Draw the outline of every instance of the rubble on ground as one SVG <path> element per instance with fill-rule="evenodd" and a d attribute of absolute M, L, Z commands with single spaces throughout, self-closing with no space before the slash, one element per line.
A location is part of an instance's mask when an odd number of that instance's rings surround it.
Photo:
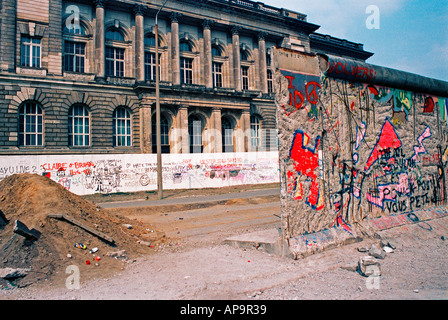
<path fill-rule="evenodd" d="M 121 269 L 124 261 L 105 254 L 109 252 L 126 252 L 126 257 L 136 257 L 140 255 L 153 252 L 162 240 L 155 237 L 151 238 L 151 246 L 142 246 L 140 236 L 147 233 L 149 229 L 154 229 L 151 225 L 133 224 L 131 220 L 117 214 L 113 214 L 66 190 L 63 186 L 44 176 L 24 173 L 10 176 L 0 181 L 0 288 L 13 286 L 22 287 L 45 280 L 50 280 L 63 283 L 68 275 L 64 272 L 69 265 L 79 266 L 83 279 L 113 272 Z M 132 229 L 124 226 L 132 224 Z M 85 261 L 93 261 L 90 265 Z"/>

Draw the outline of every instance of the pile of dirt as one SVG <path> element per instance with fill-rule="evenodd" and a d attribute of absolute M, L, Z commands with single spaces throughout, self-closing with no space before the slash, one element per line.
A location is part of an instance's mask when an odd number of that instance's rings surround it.
<path fill-rule="evenodd" d="M 0 209 L 8 223 L 0 225 L 0 270 L 25 268 L 29 271 L 26 276 L 8 280 L 0 279 L 0 289 L 13 286 L 23 287 L 31 284 L 40 283 L 44 280 L 57 285 L 63 285 L 70 274 L 66 273 L 67 267 L 74 266 L 78 267 L 81 282 L 93 277 L 109 275 L 123 268 L 125 264 L 140 255 L 152 253 L 165 238 L 150 236 L 158 234 L 151 225 L 128 219 L 116 213 L 111 213 L 68 191 L 64 187 L 48 178 L 33 174 L 16 174 L 0 181 Z M 22 222 L 29 230 L 36 229 L 40 235 L 37 240 L 30 240 L 14 232 L 15 220 Z M 72 222 L 54 217 L 62 214 L 69 217 Z M 86 246 L 85 250 L 74 245 L 79 242 Z M 125 254 L 116 255 L 110 254 L 125 250 Z M 106 235 L 109 242 L 97 235 Z M 89 252 L 95 248 L 99 249 L 95 253 Z M 143 246 L 141 240 L 146 240 Z"/>

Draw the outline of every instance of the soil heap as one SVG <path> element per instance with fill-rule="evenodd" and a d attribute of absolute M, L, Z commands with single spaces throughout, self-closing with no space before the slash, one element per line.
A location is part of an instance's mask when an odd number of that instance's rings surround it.
<path fill-rule="evenodd" d="M 0 289 L 10 285 L 22 287 L 45 280 L 61 286 L 69 275 L 65 269 L 73 264 L 79 268 L 81 281 L 100 275 L 104 276 L 122 269 L 124 264 L 139 255 L 148 254 L 154 251 L 163 239 L 152 239 L 151 246 L 140 244 L 141 236 L 154 231 L 152 226 L 130 220 L 117 214 L 112 214 L 90 202 L 68 191 L 61 185 L 46 177 L 33 174 L 24 173 L 10 176 L 0 181 L 0 209 L 7 221 L 6 225 L 0 223 L 0 269 L 13 268 L 26 268 L 30 271 L 26 276 L 7 281 L 0 278 Z M 81 223 L 89 228 L 113 238 L 113 243 L 106 241 L 78 226 L 65 220 L 52 218 L 47 215 L 57 215 L 63 214 Z M 36 229 L 40 234 L 37 240 L 29 240 L 13 231 L 16 219 L 22 222 L 31 230 Z M 75 247 L 76 242 L 86 245 L 86 249 Z M 125 250 L 125 254 L 110 254 Z M 94 248 L 99 248 L 95 253 L 89 252 Z"/>

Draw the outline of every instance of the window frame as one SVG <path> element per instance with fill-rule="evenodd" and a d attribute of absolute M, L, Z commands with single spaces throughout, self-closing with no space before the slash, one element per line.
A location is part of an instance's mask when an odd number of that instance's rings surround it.
<path fill-rule="evenodd" d="M 212 71 L 213 83 L 213 87 L 220 88 L 224 87 L 223 86 L 223 73 L 222 69 L 223 67 L 223 63 L 221 62 L 217 62 L 213 61 L 212 64 Z"/>
<path fill-rule="evenodd" d="M 190 153 L 203 153 L 203 142 L 202 135 L 204 128 L 202 120 L 200 116 L 196 114 L 193 114 L 188 117 L 188 127 L 189 139 Z M 197 127 L 198 122 L 200 125 L 200 129 L 198 133 Z"/>
<path fill-rule="evenodd" d="M 34 37 L 26 35 L 21 35 L 21 42 L 20 40 L 21 45 L 20 62 L 21 67 L 37 68 L 41 68 L 42 62 L 42 39 L 39 37 Z M 38 56 L 34 54 L 38 48 Z M 34 40 L 39 42 L 37 43 L 32 41 Z"/>
<path fill-rule="evenodd" d="M 250 83 L 249 80 L 250 66 L 244 65 L 242 65 L 241 68 L 241 89 L 244 90 L 249 90 Z"/>
<path fill-rule="evenodd" d="M 91 128 L 90 111 L 88 107 L 84 105 L 80 104 L 75 104 L 70 107 L 68 115 L 68 143 L 69 147 L 90 147 L 91 143 Z M 74 115 L 75 108 L 82 108 L 83 111 L 81 115 Z M 74 127 L 80 127 L 82 130 L 82 132 L 74 132 Z M 81 120 L 81 124 L 75 123 Z M 82 140 L 82 144 L 77 143 Z"/>
<path fill-rule="evenodd" d="M 193 84 L 193 64 L 194 60 L 193 58 L 185 57 L 180 57 L 180 83 L 183 84 Z"/>
<path fill-rule="evenodd" d="M 250 145 L 252 149 L 258 150 L 261 146 L 261 139 L 262 121 L 261 117 L 255 114 L 254 114 L 250 116 L 250 127 L 251 137 L 250 135 L 251 140 Z"/>
<path fill-rule="evenodd" d="M 113 147 L 132 147 L 132 114 L 128 107 L 120 106 L 114 109 L 113 116 Z M 124 134 L 122 130 L 118 131 L 119 128 L 123 128 Z M 122 114 L 118 114 L 122 112 Z"/>
<path fill-rule="evenodd" d="M 25 101 L 20 107 L 18 111 L 18 147 L 42 147 L 44 144 L 44 114 L 43 109 L 38 103 L 30 101 Z M 35 109 L 33 113 L 32 107 Z M 32 139 L 34 141 L 32 144 Z"/>
<path fill-rule="evenodd" d="M 105 49 L 105 70 L 106 76 L 117 77 L 125 77 L 125 68 L 126 62 L 125 55 L 126 49 L 110 45 L 107 45 Z M 108 50 L 112 50 L 112 57 L 108 57 L 109 53 Z M 117 57 L 119 52 L 120 54 L 121 52 L 122 58 Z"/>
<path fill-rule="evenodd" d="M 168 117 L 163 113 L 162 112 L 160 121 L 161 131 L 161 153 L 170 153 L 170 134 L 171 124 Z M 152 128 L 152 143 L 153 153 L 157 153 L 157 142 L 156 121 L 155 117 L 153 117 L 151 122 Z"/>
<path fill-rule="evenodd" d="M 64 43 L 64 64 L 63 68 L 64 72 L 68 72 L 85 73 L 86 69 L 86 44 L 87 43 L 70 40 L 65 40 Z M 69 57 L 73 59 L 72 64 L 72 68 L 68 69 L 67 62 L 67 57 Z M 73 52 L 67 52 L 67 45 L 68 43 L 73 44 Z M 77 46 L 81 46 L 83 49 L 83 53 L 77 53 Z M 82 60 L 82 65 L 80 68 L 78 65 Z M 76 59 L 79 58 L 79 60 Z"/>
<path fill-rule="evenodd" d="M 234 127 L 232 120 L 227 117 L 222 117 L 221 122 L 222 147 L 223 152 L 234 152 L 234 143 L 233 139 Z"/>

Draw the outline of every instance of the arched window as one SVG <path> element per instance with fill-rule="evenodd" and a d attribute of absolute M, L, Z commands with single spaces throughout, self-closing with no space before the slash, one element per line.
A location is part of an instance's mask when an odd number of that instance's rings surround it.
<path fill-rule="evenodd" d="M 222 127 L 222 140 L 223 152 L 234 152 L 233 139 L 233 125 L 231 120 L 226 117 L 223 117 L 221 121 Z"/>
<path fill-rule="evenodd" d="M 113 147 L 120 146 L 132 146 L 131 133 L 131 113 L 127 108 L 123 107 L 119 107 L 114 110 L 113 117 Z"/>
<path fill-rule="evenodd" d="M 87 107 L 82 105 L 73 105 L 69 111 L 68 123 L 69 131 L 69 146 L 90 146 L 90 120 L 89 111 Z"/>
<path fill-rule="evenodd" d="M 166 115 L 162 114 L 161 115 L 160 121 L 161 135 L 161 153 L 170 153 L 169 130 L 170 132 L 170 123 Z M 157 153 L 157 136 L 156 117 L 152 117 L 152 145 L 153 153 Z"/>
<path fill-rule="evenodd" d="M 202 135 L 203 127 L 201 119 L 198 115 L 190 115 L 188 119 L 188 123 L 190 142 L 190 153 L 202 153 L 203 151 L 202 140 Z"/>
<path fill-rule="evenodd" d="M 146 37 L 145 35 L 144 41 L 144 45 L 147 46 L 155 46 L 155 36 L 153 35 L 147 35 Z M 159 43 L 160 45 L 160 40 Z"/>
<path fill-rule="evenodd" d="M 71 24 L 65 24 L 63 32 L 66 33 L 76 35 L 86 35 L 86 29 L 79 23 L 75 23 Z"/>
<path fill-rule="evenodd" d="M 261 127 L 260 129 L 261 122 L 260 117 L 257 115 L 251 115 L 250 119 L 251 135 L 251 146 L 253 151 L 254 151 L 258 150 L 261 146 Z"/>
<path fill-rule="evenodd" d="M 179 50 L 182 51 L 188 52 L 192 52 L 192 46 L 190 42 L 186 41 L 181 41 L 179 46 Z"/>
<path fill-rule="evenodd" d="M 111 28 L 113 29 L 110 29 L 106 32 L 105 37 L 106 40 L 117 41 L 124 41 L 124 37 L 122 33 L 116 29 L 115 28 Z"/>
<path fill-rule="evenodd" d="M 212 48 L 212 56 L 222 56 L 222 51 L 220 47 L 216 45 L 213 45 Z"/>
<path fill-rule="evenodd" d="M 240 60 L 243 61 L 248 61 L 249 59 L 249 54 L 247 50 L 242 50 L 244 49 L 240 50 Z"/>
<path fill-rule="evenodd" d="M 43 121 L 42 108 L 37 104 L 33 102 L 26 102 L 21 106 L 19 110 L 18 121 L 18 142 L 19 146 L 43 146 Z"/>

